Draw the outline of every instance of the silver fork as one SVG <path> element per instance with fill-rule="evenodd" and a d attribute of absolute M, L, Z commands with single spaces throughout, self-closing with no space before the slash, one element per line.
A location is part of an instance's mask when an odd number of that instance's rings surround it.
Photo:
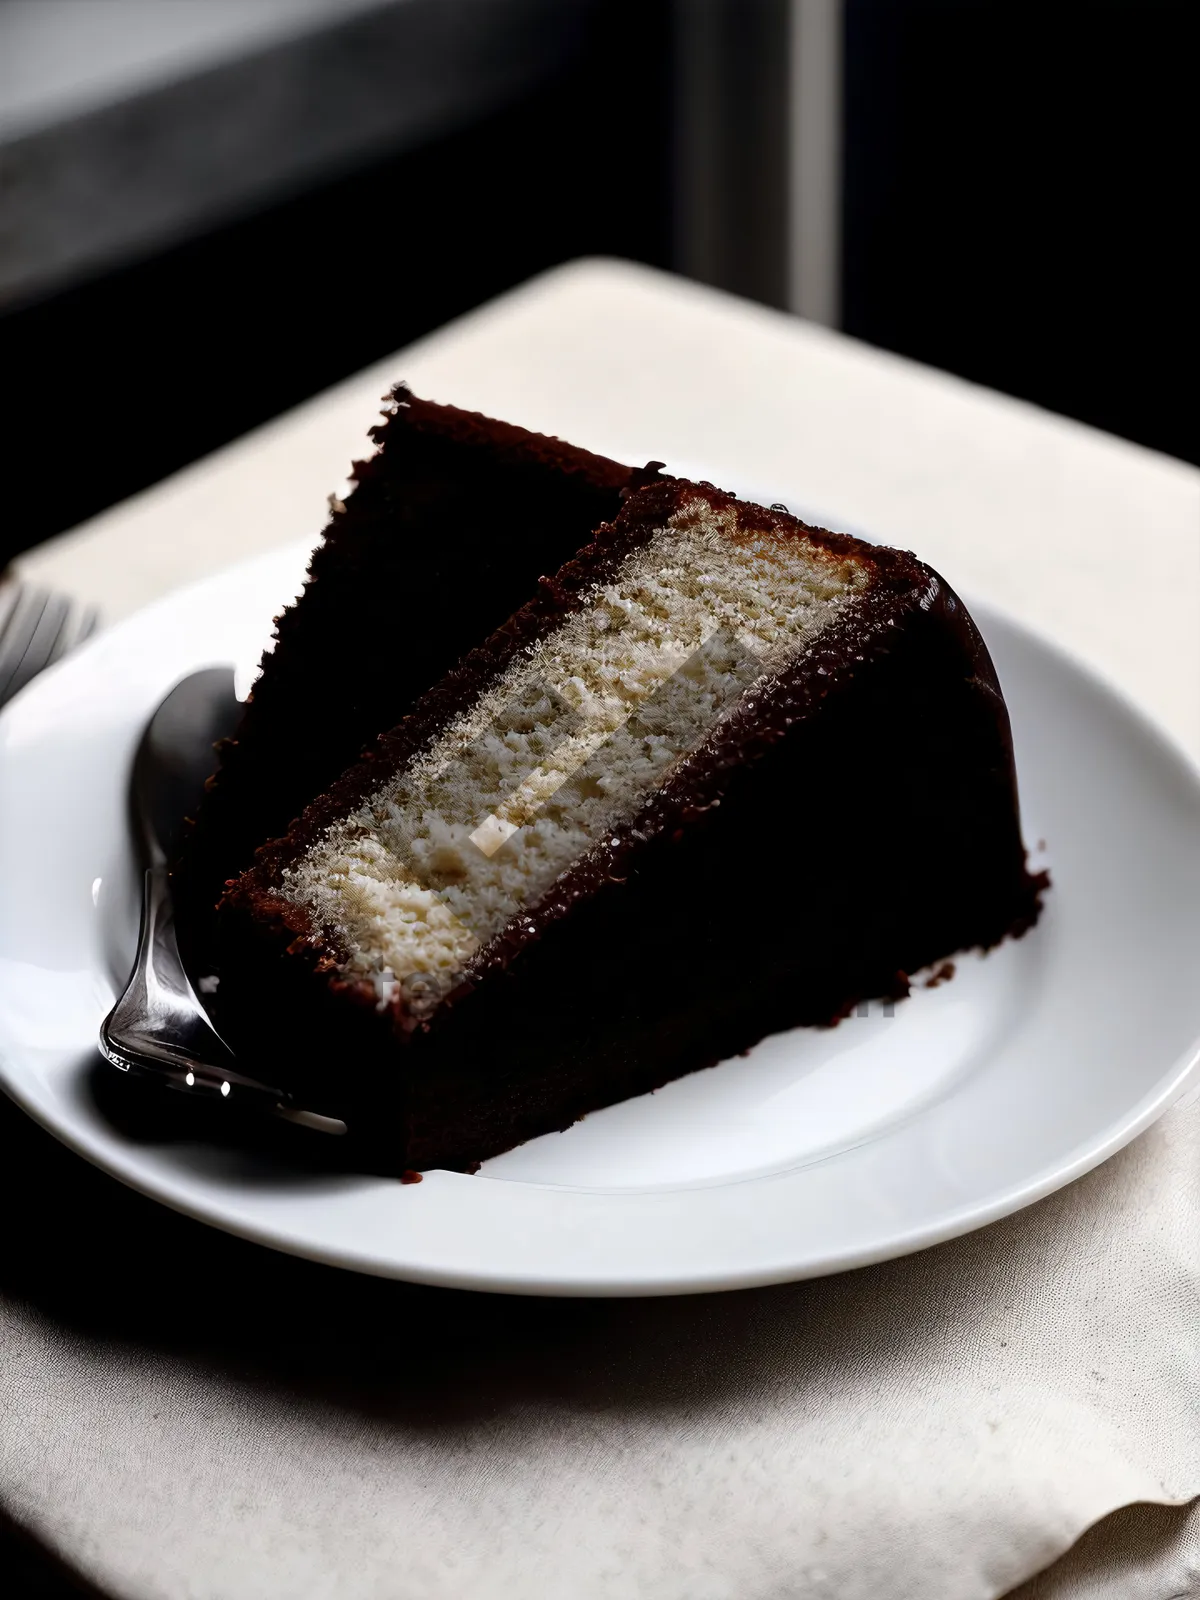
<path fill-rule="evenodd" d="M 35 676 L 85 640 L 96 628 L 99 616 L 94 608 L 77 604 L 65 595 L 15 579 L 0 582 L 0 707 L 9 700 Z"/>
<path fill-rule="evenodd" d="M 234 731 L 240 710 L 231 667 L 214 667 L 192 673 L 174 686 L 149 719 L 135 756 L 131 778 L 132 818 L 144 867 L 143 908 L 136 959 L 126 987 L 101 1026 L 100 1053 L 118 1070 L 202 1097 L 217 1096 L 326 1133 L 344 1133 L 344 1122 L 296 1107 L 283 1090 L 238 1070 L 234 1055 L 214 1027 L 187 974 L 178 948 L 168 866 L 175 853 L 182 819 L 194 807 L 212 765 L 214 741 Z"/>

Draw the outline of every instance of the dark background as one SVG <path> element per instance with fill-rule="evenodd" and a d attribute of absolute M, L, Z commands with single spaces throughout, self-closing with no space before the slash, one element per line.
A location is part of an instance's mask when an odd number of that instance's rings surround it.
<path fill-rule="evenodd" d="M 1162 0 L 1092 0 L 1091 4 L 995 3 L 991 0 L 847 0 L 844 328 L 850 333 L 1195 462 L 1200 462 L 1200 414 L 1196 399 L 1198 269 L 1192 222 L 1200 176 L 1200 5 Z"/>
<path fill-rule="evenodd" d="M 10 403 L 1 555 L 14 553 L 108 506 L 540 269 L 588 252 L 624 256 L 688 272 L 779 303 L 784 96 L 780 68 L 787 6 L 773 0 L 608 0 L 582 16 L 575 58 L 524 100 L 423 148 L 396 153 L 201 237 L 0 315 L 0 371 Z M 846 332 L 1197 462 L 1200 433 L 1193 372 L 1198 350 L 1191 215 L 1195 207 L 1200 7 L 1189 0 L 997 3 L 992 0 L 845 0 L 842 322 Z M 681 29 L 717 18 L 724 81 L 685 113 L 679 79 Z M 681 239 L 679 182 L 698 129 L 724 146 L 699 202 L 710 250 Z"/>
<path fill-rule="evenodd" d="M 0 557 L 40 541 L 136 491 L 553 263 L 597 252 L 666 264 L 670 253 L 667 7 L 656 0 L 620 0 L 600 7 L 582 24 L 576 57 L 558 77 L 525 99 L 423 148 L 404 150 L 184 244 L 0 317 L 0 374 L 19 407 L 7 426 L 12 465 Z M 613 106 L 609 86 L 620 76 L 621 110 Z"/>

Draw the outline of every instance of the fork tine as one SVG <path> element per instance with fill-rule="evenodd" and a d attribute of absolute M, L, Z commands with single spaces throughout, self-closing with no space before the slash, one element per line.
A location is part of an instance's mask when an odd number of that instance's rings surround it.
<path fill-rule="evenodd" d="M 95 607 L 78 607 L 69 603 L 67 613 L 47 665 L 52 665 L 83 643 L 95 630 L 98 624 L 98 613 Z"/>
<path fill-rule="evenodd" d="M 14 580 L 0 587 L 0 707 L 10 699 L 34 677 L 86 640 L 98 627 L 99 615 L 96 607 L 78 606 L 65 595 Z"/>
<path fill-rule="evenodd" d="M 0 582 L 0 650 L 3 649 L 4 635 L 25 590 L 26 586 L 23 582 L 14 578 L 10 581 Z"/>
<path fill-rule="evenodd" d="M 26 585 L 17 596 L 16 601 L 8 616 L 3 634 L 0 638 L 0 705 L 10 698 L 16 678 L 40 623 L 50 597 L 47 591 Z"/>
<path fill-rule="evenodd" d="M 99 608 L 93 606 L 86 606 L 81 608 L 78 614 L 78 623 L 75 644 L 83 644 L 99 626 L 100 616 Z"/>
<path fill-rule="evenodd" d="M 70 609 L 70 603 L 61 595 L 40 591 L 31 613 L 34 618 L 31 628 L 26 623 L 24 649 L 17 655 L 6 684 L 0 686 L 0 703 L 10 699 L 49 663 Z"/>
<path fill-rule="evenodd" d="M 22 684 L 54 662 L 62 652 L 64 637 L 69 641 L 72 621 L 73 605 L 67 596 L 52 591 L 39 628 L 28 650 L 21 670 Z"/>

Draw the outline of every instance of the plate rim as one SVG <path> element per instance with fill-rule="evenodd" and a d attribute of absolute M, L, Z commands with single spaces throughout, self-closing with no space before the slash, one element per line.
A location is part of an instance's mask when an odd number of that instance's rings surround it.
<path fill-rule="evenodd" d="M 1200 1013 L 1194 1040 L 1127 1112 L 1058 1163 L 987 1200 L 969 1202 L 920 1227 L 901 1227 L 899 1236 L 882 1231 L 876 1244 L 813 1255 L 806 1263 L 667 1276 L 660 1267 L 651 1275 L 565 1277 L 560 1263 L 544 1273 L 406 1263 L 364 1249 L 330 1248 L 213 1199 L 207 1206 L 138 1161 L 136 1145 L 109 1147 L 47 1112 L 0 1052 L 0 1087 L 26 1114 L 72 1151 L 137 1192 L 184 1215 L 267 1248 L 365 1274 L 442 1287 L 538 1296 L 587 1297 L 636 1297 L 729 1291 L 827 1275 L 902 1257 L 967 1234 L 1026 1208 L 1095 1169 L 1140 1135 L 1182 1097 L 1200 1071 Z M 1072 651 L 985 599 L 964 597 L 986 640 L 992 622 L 1009 631 L 1023 647 L 1046 655 L 1107 702 L 1199 800 L 1200 762 L 1173 732 L 1157 723 L 1120 684 Z M 25 687 L 0 714 L 1 730 L 15 708 L 37 698 L 51 679 L 79 669 L 79 663 L 148 616 L 203 602 L 206 589 L 218 594 L 241 573 L 282 571 L 292 562 L 299 577 L 302 558 L 315 547 L 312 540 L 281 545 L 171 591 L 119 621 Z M 530 1190 L 556 1187 L 527 1178 L 521 1184 Z M 761 1174 L 742 1181 L 762 1184 L 776 1175 Z M 461 1175 L 429 1174 L 434 1179 Z"/>

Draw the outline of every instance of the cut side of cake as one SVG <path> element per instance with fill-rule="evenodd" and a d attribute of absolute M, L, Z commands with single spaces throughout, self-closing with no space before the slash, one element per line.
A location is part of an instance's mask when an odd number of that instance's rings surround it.
<path fill-rule="evenodd" d="M 1035 921 L 1045 880 L 1029 874 L 1020 832 L 1007 712 L 983 642 L 954 592 L 912 556 L 814 529 L 702 484 L 663 480 L 630 494 L 621 513 L 344 776 L 230 888 L 220 908 L 221 1023 L 231 1041 L 311 1109 L 341 1116 L 383 1169 L 463 1168 L 604 1106 L 736 1055 L 774 1031 L 835 1021 L 865 997 L 904 995 L 909 974 L 967 948 L 991 946 Z"/>
<path fill-rule="evenodd" d="M 619 510 L 623 493 L 655 476 L 655 467 L 640 471 L 512 425 L 419 398 L 402 385 L 391 394 L 385 420 L 371 432 L 378 453 L 354 467 L 355 487 L 333 513 L 300 598 L 277 619 L 275 647 L 266 653 L 240 727 L 224 747 L 173 879 L 182 935 L 193 965 L 208 965 L 210 918 L 227 882 L 246 868 L 262 841 L 277 836 L 358 757 L 368 744 L 407 714 L 416 699 L 523 603 L 541 574 L 555 571 Z"/>

